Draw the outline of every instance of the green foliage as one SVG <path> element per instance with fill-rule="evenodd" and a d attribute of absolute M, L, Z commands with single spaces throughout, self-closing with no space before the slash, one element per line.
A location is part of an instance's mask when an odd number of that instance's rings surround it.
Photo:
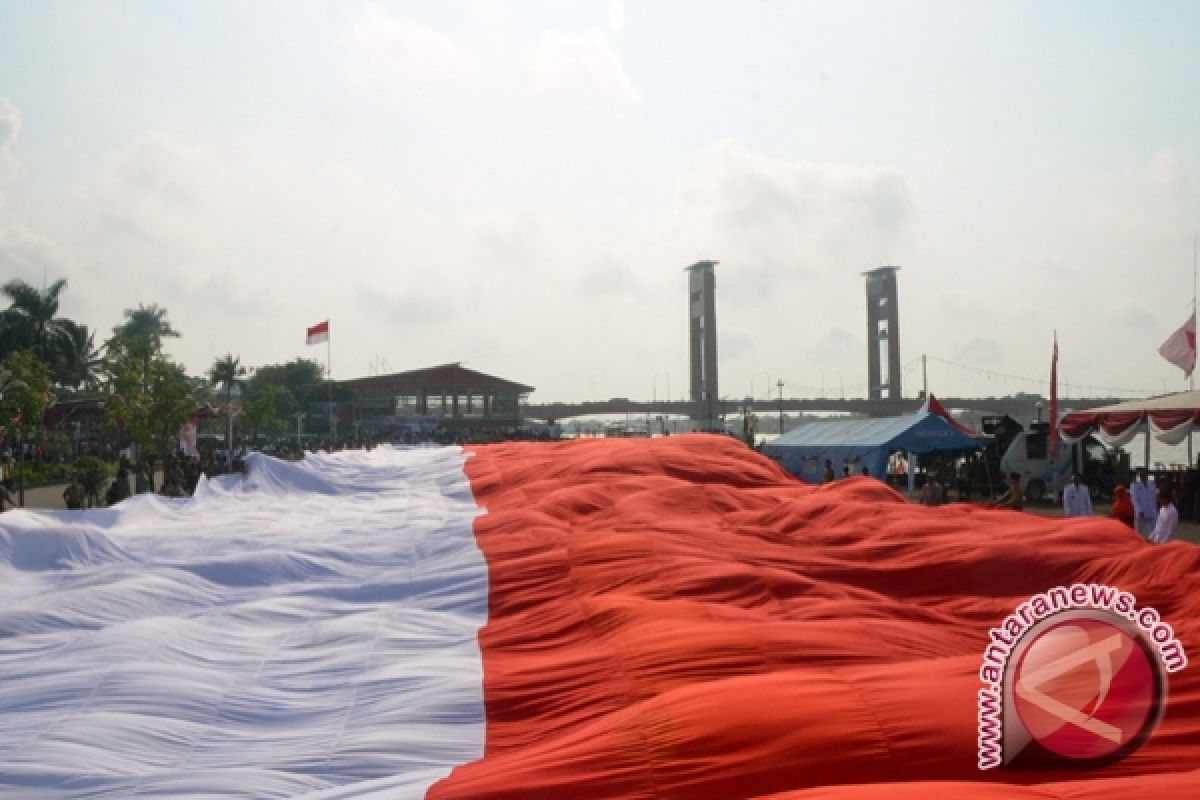
<path fill-rule="evenodd" d="M 40 463 L 25 463 L 24 468 L 24 481 L 26 488 L 31 488 L 46 485 L 60 483 L 65 480 L 67 472 L 65 465 L 59 463 L 44 462 Z"/>
<path fill-rule="evenodd" d="M 62 320 L 66 335 L 61 342 L 52 365 L 52 376 L 56 386 L 95 391 L 98 387 L 103 364 L 102 350 L 95 344 L 95 333 L 85 325 L 81 325 L 69 320 Z"/>
<path fill-rule="evenodd" d="M 209 380 L 216 387 L 222 387 L 226 389 L 227 398 L 231 396 L 233 388 L 244 383 L 243 379 L 247 373 L 246 369 L 240 364 L 240 359 L 230 354 L 217 359 L 209 371 Z"/>
<path fill-rule="evenodd" d="M 143 358 L 128 350 L 113 350 L 106 361 L 111 390 L 105 410 L 107 420 L 142 449 L 155 448 L 160 452 L 170 452 L 175 438 L 197 403 L 197 399 L 193 381 L 187 376 L 182 366 L 169 361 L 160 354 Z"/>
<path fill-rule="evenodd" d="M 0 356 L 6 356 L 18 350 L 32 348 L 39 359 L 46 363 L 51 363 L 56 353 L 68 335 L 64 324 L 65 320 L 58 318 L 59 296 L 66 286 L 66 279 L 58 280 L 45 289 L 40 290 L 19 279 L 15 279 L 0 287 L 0 291 L 10 302 L 9 308 L 0 313 Z"/>
<path fill-rule="evenodd" d="M 270 384 L 259 387 L 256 395 L 247 399 L 243 404 L 243 416 L 245 428 L 255 434 L 279 429 L 274 423 L 280 422 L 276 407 L 276 399 L 282 390 L 277 386 Z"/>
<path fill-rule="evenodd" d="M 2 392 L 3 397 L 1 417 L 7 422 L 15 414 L 20 412 L 24 426 L 29 427 L 40 425 L 50 390 L 49 369 L 46 363 L 39 358 L 32 347 L 14 352 L 8 357 L 5 367 L 8 372 Z"/>
<path fill-rule="evenodd" d="M 156 304 L 145 306 L 140 303 L 137 309 L 128 309 L 124 311 L 125 322 L 113 328 L 113 336 L 106 344 L 110 352 L 114 350 L 126 352 L 133 357 L 146 359 L 161 353 L 163 339 L 169 337 L 180 337 L 179 333 L 172 328 L 167 317 L 167 311 Z"/>
<path fill-rule="evenodd" d="M 240 359 L 230 353 L 225 356 L 218 358 L 210 369 L 209 376 L 211 383 L 216 387 L 225 387 L 225 412 L 227 416 L 232 413 L 232 391 L 235 386 L 244 386 L 243 378 L 246 374 L 246 369 L 240 365 Z M 233 426 L 227 419 L 226 440 L 226 450 L 231 453 L 233 449 Z"/>
<path fill-rule="evenodd" d="M 93 507 L 97 505 L 102 491 L 112 477 L 113 469 L 100 459 L 92 455 L 84 455 L 78 459 L 74 466 L 74 472 L 89 506 Z"/>
<path fill-rule="evenodd" d="M 296 406 L 302 410 L 306 409 L 311 399 L 320 400 L 320 396 L 313 396 L 323 387 L 324 371 L 319 363 L 310 359 L 298 358 L 284 364 L 268 365 L 258 368 L 249 384 L 249 394 L 256 394 L 263 386 L 274 385 L 287 390 Z"/>

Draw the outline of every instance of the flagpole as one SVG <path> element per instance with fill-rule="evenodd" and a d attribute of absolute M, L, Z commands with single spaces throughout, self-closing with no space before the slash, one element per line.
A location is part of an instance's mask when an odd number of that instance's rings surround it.
<path fill-rule="evenodd" d="M 1200 241 L 1200 237 L 1194 234 L 1193 253 L 1193 319 L 1195 319 L 1197 307 L 1197 248 Z M 1189 470 L 1193 465 L 1193 444 L 1192 429 L 1188 430 L 1188 460 L 1187 462 Z M 1195 372 L 1193 367 L 1193 371 L 1189 378 L 1189 389 L 1195 390 Z"/>
<path fill-rule="evenodd" d="M 328 398 L 330 433 L 330 446 L 333 447 L 336 440 L 336 425 L 335 412 L 332 397 L 332 374 L 331 351 L 331 327 L 328 319 L 326 323 L 328 327 L 326 336 L 327 346 L 327 376 Z"/>

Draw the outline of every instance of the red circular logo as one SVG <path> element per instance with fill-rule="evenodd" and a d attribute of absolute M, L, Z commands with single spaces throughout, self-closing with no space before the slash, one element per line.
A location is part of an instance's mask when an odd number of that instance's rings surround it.
<path fill-rule="evenodd" d="M 1012 698 L 1016 714 L 1030 737 L 1050 752 L 1071 760 L 1102 759 L 1137 747 L 1155 725 L 1161 704 L 1162 681 L 1157 664 L 1138 636 L 1114 618 L 1110 621 L 1093 615 L 1080 615 L 1064 613 L 1037 632 L 1023 652 L 1012 675 Z"/>

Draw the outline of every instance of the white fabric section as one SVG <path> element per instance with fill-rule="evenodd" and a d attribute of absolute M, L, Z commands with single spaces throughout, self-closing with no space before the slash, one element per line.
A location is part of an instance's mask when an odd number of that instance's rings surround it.
<path fill-rule="evenodd" d="M 364 796 L 386 783 L 389 798 L 419 798 L 454 766 L 482 757 L 485 725 L 478 631 L 487 619 L 487 565 L 475 542 L 471 523 L 478 513 L 457 447 L 314 456 L 294 464 L 254 455 L 244 479 L 232 477 L 201 484 L 194 498 L 176 501 L 142 494 L 112 509 L 83 512 L 8 512 L 0 518 L 0 798 L 171 797 L 288 798 L 334 793 Z"/>
<path fill-rule="evenodd" d="M 1073 445 L 1083 440 L 1088 434 L 1096 433 L 1097 437 L 1103 440 L 1107 440 L 1107 436 L 1097 429 L 1096 431 L 1089 430 L 1081 436 L 1076 437 L 1072 437 L 1062 433 L 1062 429 L 1060 428 L 1061 439 L 1065 445 Z"/>
<path fill-rule="evenodd" d="M 1098 426 L 1095 430 L 1094 433 L 1099 440 L 1107 446 L 1112 447 L 1122 447 L 1130 442 L 1137 434 L 1145 432 L 1145 422 L 1140 422 L 1129 426 L 1125 431 L 1116 436 L 1111 436 L 1105 432 L 1103 428 Z"/>
<path fill-rule="evenodd" d="M 1192 432 L 1194 423 L 1190 419 L 1186 422 L 1170 429 L 1163 429 L 1158 426 L 1151 416 L 1151 428 L 1157 440 L 1169 445 L 1177 445 L 1183 442 L 1188 436 Z"/>

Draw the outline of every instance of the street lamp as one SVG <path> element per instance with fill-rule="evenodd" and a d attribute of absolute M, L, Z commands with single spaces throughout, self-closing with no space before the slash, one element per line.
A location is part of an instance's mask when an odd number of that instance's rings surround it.
<path fill-rule="evenodd" d="M 297 443 L 300 448 L 303 448 L 302 439 L 303 421 L 306 415 L 304 411 L 295 411 L 292 416 L 296 419 L 297 425 Z"/>
<path fill-rule="evenodd" d="M 784 432 L 784 421 L 783 398 L 783 392 L 784 382 L 780 378 L 776 384 L 779 391 L 779 435 L 782 436 Z"/>

